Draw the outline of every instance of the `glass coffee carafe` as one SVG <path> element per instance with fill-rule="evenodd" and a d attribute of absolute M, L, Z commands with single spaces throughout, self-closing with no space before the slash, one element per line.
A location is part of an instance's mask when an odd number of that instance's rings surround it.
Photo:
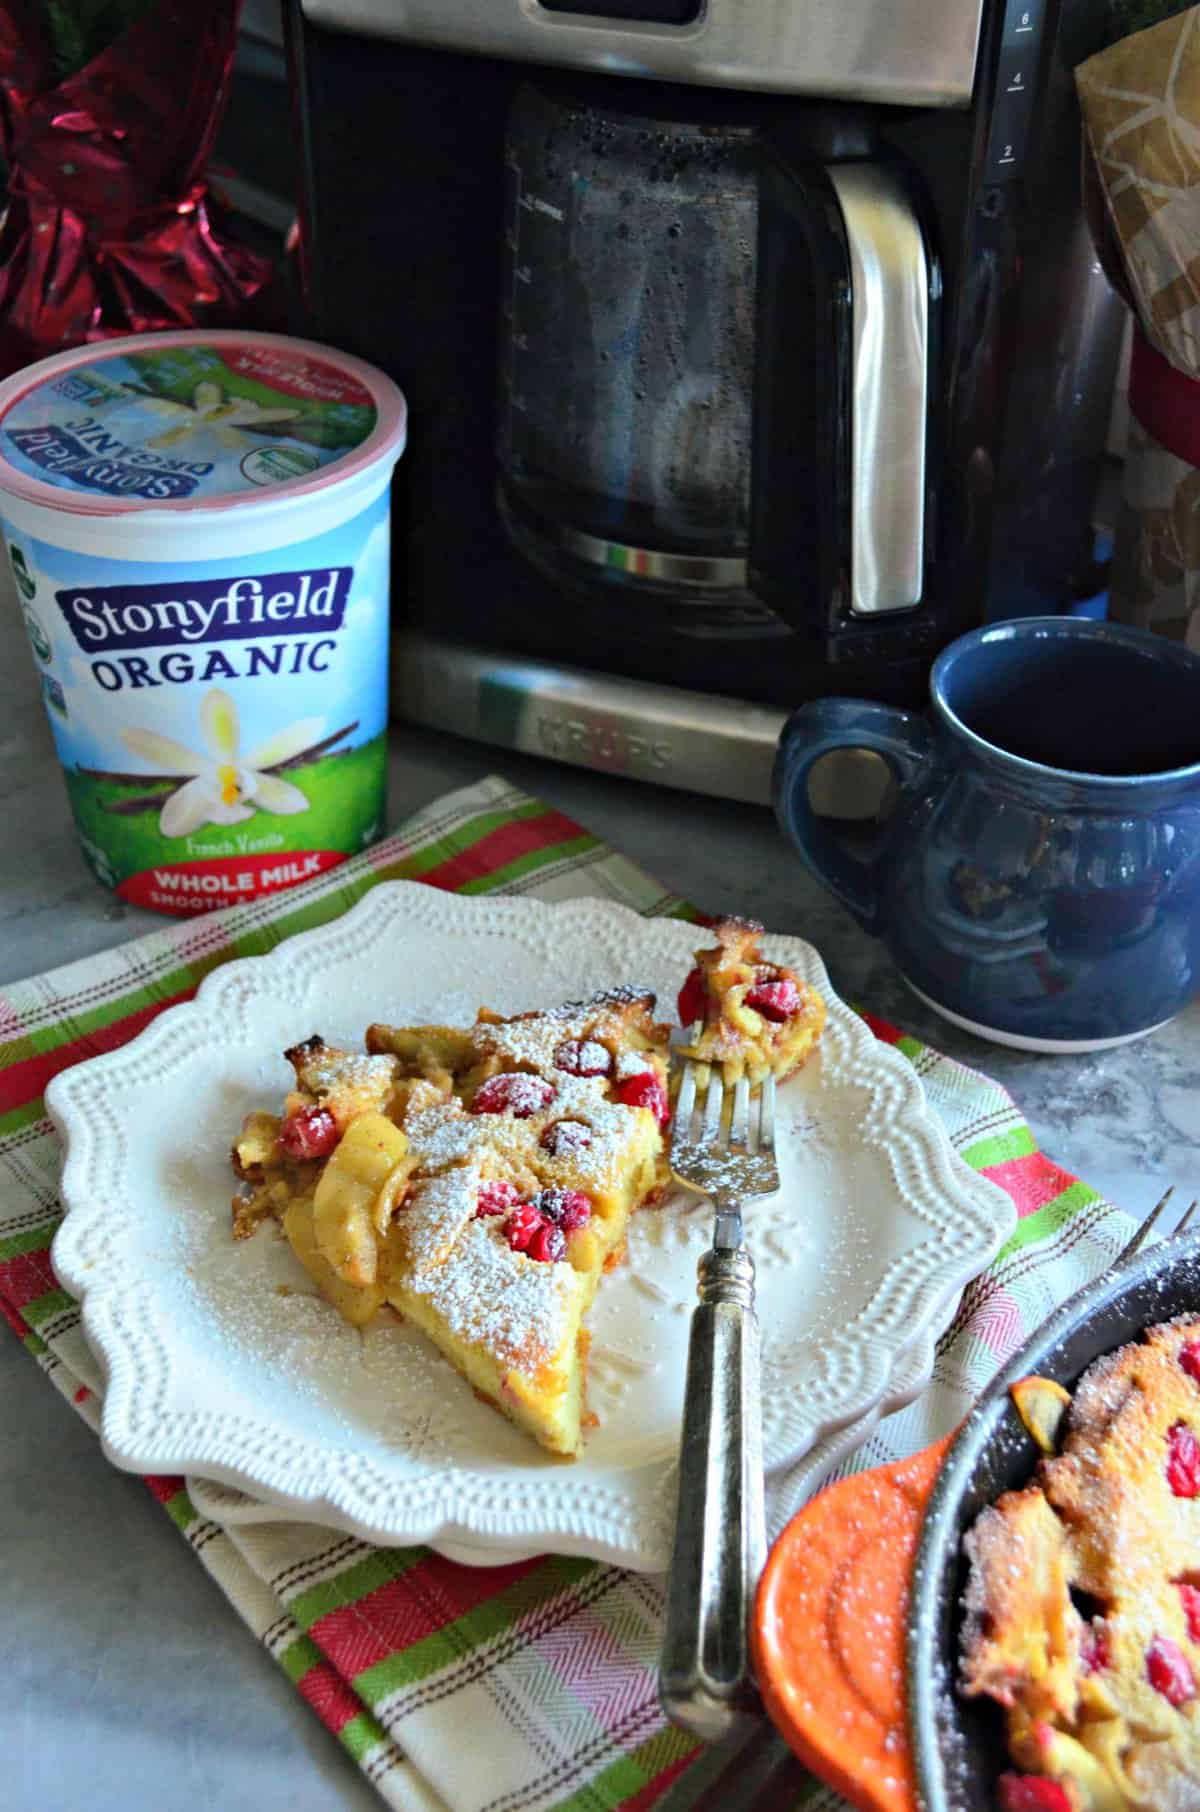
<path fill-rule="evenodd" d="M 506 139 L 507 206 L 501 308 L 498 456 L 500 512 L 510 538 L 564 593 L 585 597 L 618 590 L 714 631 L 780 622 L 763 576 L 767 543 L 786 550 L 790 569 L 817 590 L 807 546 L 819 547 L 826 592 L 857 610 L 908 608 L 921 600 L 930 265 L 902 183 L 863 155 L 838 162 L 826 146 L 783 164 L 765 145 L 762 106 L 747 111 L 737 97 L 623 92 L 622 102 L 550 79 L 522 83 L 512 100 Z"/>
<path fill-rule="evenodd" d="M 499 435 L 501 497 L 511 532 L 528 553 L 559 571 L 590 567 L 687 596 L 736 595 L 745 590 L 749 525 L 757 206 L 754 143 L 748 128 L 633 116 L 555 99 L 525 84 L 512 105 L 506 151 L 508 195 Z"/>

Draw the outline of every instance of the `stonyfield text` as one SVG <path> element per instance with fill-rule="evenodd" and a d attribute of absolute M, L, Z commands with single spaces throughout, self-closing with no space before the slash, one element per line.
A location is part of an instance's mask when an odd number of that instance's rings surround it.
<path fill-rule="evenodd" d="M 318 631 L 324 633 L 341 629 L 352 577 L 350 566 L 315 572 L 291 572 L 209 581 L 191 580 L 165 594 L 161 585 L 112 586 L 99 590 L 73 588 L 56 592 L 56 600 L 79 648 L 90 657 L 124 650 L 271 637 Z"/>

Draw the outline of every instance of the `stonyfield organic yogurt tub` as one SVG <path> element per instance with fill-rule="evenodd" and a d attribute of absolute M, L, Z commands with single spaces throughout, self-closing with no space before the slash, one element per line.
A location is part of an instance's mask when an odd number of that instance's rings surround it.
<path fill-rule="evenodd" d="M 405 400 L 388 378 L 362 362 L 322 346 L 274 335 L 187 331 L 104 342 L 43 361 L 0 383 L 0 519 L 36 667 L 84 851 L 97 876 L 127 900 L 174 914 L 198 913 L 292 885 L 340 862 L 382 833 L 385 812 L 390 479 L 405 442 Z"/>

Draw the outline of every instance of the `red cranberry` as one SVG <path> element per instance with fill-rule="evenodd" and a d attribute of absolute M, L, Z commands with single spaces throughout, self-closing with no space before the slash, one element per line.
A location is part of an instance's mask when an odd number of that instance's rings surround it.
<path fill-rule="evenodd" d="M 526 1249 L 528 1257 L 541 1262 L 553 1262 L 563 1259 L 566 1253 L 566 1237 L 561 1227 L 550 1223 L 543 1223 L 533 1234 Z"/>
<path fill-rule="evenodd" d="M 475 1217 L 480 1218 L 498 1215 L 504 1213 L 520 1200 L 520 1192 L 516 1185 L 507 1180 L 492 1180 L 483 1182 L 478 1193 Z"/>
<path fill-rule="evenodd" d="M 510 1247 L 517 1251 L 525 1251 L 535 1235 L 544 1223 L 538 1210 L 531 1202 L 520 1202 L 510 1211 L 504 1230 Z"/>
<path fill-rule="evenodd" d="M 327 1156 L 337 1144 L 340 1136 L 334 1116 L 325 1108 L 308 1108 L 297 1111 L 282 1122 L 279 1132 L 280 1142 L 290 1157 L 297 1161 L 306 1161 Z"/>
<path fill-rule="evenodd" d="M 509 1112 L 516 1118 L 527 1118 L 541 1111 L 548 1106 L 555 1093 L 553 1085 L 538 1076 L 522 1072 L 507 1072 L 490 1077 L 481 1084 L 471 1103 L 471 1111 L 478 1114 L 499 1114 Z"/>
<path fill-rule="evenodd" d="M 1187 1424 L 1181 1421 L 1173 1425 L 1168 1436 L 1167 1480 L 1175 1497 L 1190 1499 L 1200 1495 L 1200 1444 Z"/>
<path fill-rule="evenodd" d="M 1200 1339 L 1196 1339 L 1185 1344 L 1179 1352 L 1179 1363 L 1186 1374 L 1194 1380 L 1200 1382 Z"/>
<path fill-rule="evenodd" d="M 597 1040 L 573 1038 L 562 1042 L 556 1049 L 554 1055 L 555 1067 L 573 1076 L 584 1077 L 606 1076 L 611 1072 L 613 1061 L 611 1052 Z"/>
<path fill-rule="evenodd" d="M 1187 1582 L 1179 1581 L 1178 1586 L 1189 1637 L 1195 1642 L 1200 1643 L 1200 1589 Z"/>
<path fill-rule="evenodd" d="M 801 1000 L 795 983 L 789 979 L 777 981 L 759 982 L 748 990 L 744 998 L 745 1004 L 773 1023 L 782 1023 L 793 1016 L 800 1010 Z"/>
<path fill-rule="evenodd" d="M 585 1122 L 571 1120 L 563 1120 L 552 1123 L 544 1129 L 539 1142 L 542 1148 L 554 1157 L 573 1155 L 589 1148 L 593 1141 L 592 1130 Z"/>
<path fill-rule="evenodd" d="M 999 1777 L 997 1784 L 997 1800 L 999 1812 L 1073 1812 L 1071 1802 L 1063 1786 L 1047 1777 L 1007 1773 Z"/>
<path fill-rule="evenodd" d="M 546 1221 L 562 1227 L 566 1231 L 572 1231 L 586 1223 L 591 1216 L 591 1203 L 588 1197 L 581 1192 L 561 1187 L 549 1187 L 539 1192 L 534 1204 Z"/>
<path fill-rule="evenodd" d="M 1152 1686 L 1164 1696 L 1172 1706 L 1179 1707 L 1195 1696 L 1195 1684 L 1189 1663 L 1177 1645 L 1168 1638 L 1155 1637 L 1146 1653 L 1147 1674 Z"/>
<path fill-rule="evenodd" d="M 1102 1626 L 1092 1625 L 1086 1628 L 1081 1639 L 1081 1661 L 1085 1673 L 1090 1675 L 1107 1667 L 1111 1660 L 1107 1632 Z"/>
<path fill-rule="evenodd" d="M 670 1118 L 669 1104 L 666 1088 L 657 1074 L 651 1069 L 628 1078 L 619 1084 L 615 1092 L 616 1100 L 627 1106 L 647 1108 L 654 1116 L 660 1127 L 665 1127 Z"/>
<path fill-rule="evenodd" d="M 680 1025 L 687 1027 L 706 1018 L 708 995 L 702 971 L 697 967 L 692 969 L 678 995 L 677 1006 Z"/>

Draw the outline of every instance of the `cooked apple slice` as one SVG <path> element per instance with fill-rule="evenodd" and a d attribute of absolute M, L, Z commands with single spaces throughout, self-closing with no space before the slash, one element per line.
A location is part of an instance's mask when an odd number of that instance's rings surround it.
<path fill-rule="evenodd" d="M 392 1173 L 408 1157 L 408 1137 L 385 1115 L 368 1111 L 353 1119 L 330 1157 L 318 1181 L 314 1197 L 314 1231 L 317 1248 L 339 1278 L 359 1287 L 375 1284 L 377 1264 L 377 1240 L 374 1214 L 376 1201 Z"/>
<path fill-rule="evenodd" d="M 340 1279 L 317 1247 L 314 1226 L 314 1204 L 311 1194 L 292 1197 L 283 1218 L 283 1229 L 293 1251 L 324 1295 L 352 1325 L 361 1326 L 371 1319 L 384 1301 L 383 1287 L 376 1283 L 360 1288 Z"/>
<path fill-rule="evenodd" d="M 387 1232 L 395 1211 L 402 1201 L 418 1161 L 416 1154 L 409 1152 L 393 1165 L 376 1195 L 372 1208 L 372 1224 L 379 1239 L 383 1238 Z"/>
<path fill-rule="evenodd" d="M 1074 1801 L 1083 1812 L 1130 1812 L 1129 1802 L 1116 1786 L 1101 1763 L 1076 1739 L 1043 1722 L 1010 1728 L 1010 1750 L 1019 1764 L 1074 1790 Z"/>
<path fill-rule="evenodd" d="M 233 1147 L 232 1161 L 235 1172 L 241 1180 L 253 1183 L 262 1183 L 266 1167 L 279 1164 L 281 1154 L 278 1140 L 280 1124 L 278 1117 L 264 1112 L 252 1112 L 244 1119 L 242 1128 Z"/>
<path fill-rule="evenodd" d="M 1057 1453 L 1059 1432 L 1071 1399 L 1069 1394 L 1058 1382 L 1032 1374 L 1010 1387 L 1010 1394 L 1024 1427 L 1045 1454 Z"/>

